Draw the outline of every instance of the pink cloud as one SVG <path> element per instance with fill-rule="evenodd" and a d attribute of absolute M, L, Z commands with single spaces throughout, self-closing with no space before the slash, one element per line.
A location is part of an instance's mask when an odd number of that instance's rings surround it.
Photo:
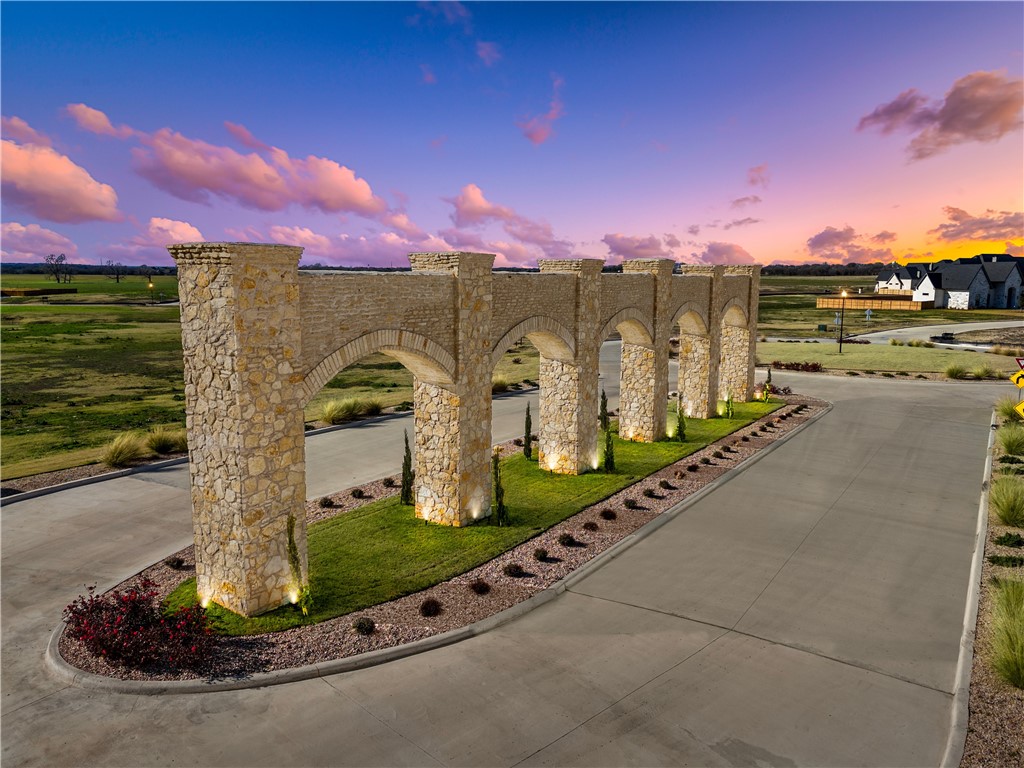
<path fill-rule="evenodd" d="M 488 68 L 502 59 L 502 55 L 497 44 L 493 42 L 477 41 L 476 46 L 476 54 L 483 62 Z"/>
<path fill-rule="evenodd" d="M 421 81 L 426 84 L 436 84 L 437 80 L 436 76 L 430 66 L 426 64 L 420 64 L 421 74 Z"/>
<path fill-rule="evenodd" d="M 170 263 L 171 259 L 166 249 L 169 244 L 188 242 L 202 242 L 206 239 L 195 226 L 187 222 L 161 217 L 151 217 L 145 230 L 123 242 L 111 244 L 100 249 L 98 253 L 101 259 L 130 264 L 151 264 Z"/>
<path fill-rule="evenodd" d="M 385 214 L 380 217 L 380 221 L 387 226 L 393 229 L 405 237 L 417 240 L 422 239 L 426 237 L 426 233 L 411 221 L 406 213 L 402 212 L 393 212 Z"/>
<path fill-rule="evenodd" d="M 565 115 L 564 106 L 560 94 L 560 90 L 565 83 L 560 77 L 553 77 L 553 93 L 549 109 L 547 113 L 529 118 L 516 124 L 521 130 L 527 139 L 536 145 L 546 142 L 553 134 L 553 123 Z"/>
<path fill-rule="evenodd" d="M 728 230 L 733 228 L 753 225 L 761 222 L 763 220 L 750 217 L 747 217 L 731 221 L 722 226 L 723 229 Z"/>
<path fill-rule="evenodd" d="M 52 141 L 46 136 L 32 128 L 25 120 L 16 117 L 0 117 L 0 129 L 4 138 L 12 139 L 22 144 L 28 144 L 46 147 L 52 147 Z"/>
<path fill-rule="evenodd" d="M 14 222 L 0 224 L 0 241 L 2 245 L 0 256 L 6 262 L 42 262 L 47 255 L 63 253 L 69 258 L 76 256 L 78 250 L 76 244 L 63 235 L 35 224 L 24 225 Z"/>
<path fill-rule="evenodd" d="M 654 236 L 643 237 L 624 235 L 620 233 L 608 233 L 602 239 L 612 256 L 624 259 L 647 258 L 674 258 L 674 254 L 664 248 L 661 240 Z"/>
<path fill-rule="evenodd" d="M 106 114 L 99 110 L 90 107 L 82 103 L 68 104 L 65 108 L 67 112 L 83 130 L 102 135 L 107 135 L 122 139 L 130 137 L 135 133 L 133 129 L 123 124 L 115 128 Z"/>
<path fill-rule="evenodd" d="M 857 127 L 858 132 L 876 127 L 884 136 L 900 128 L 916 133 L 907 149 L 911 160 L 920 160 L 942 152 L 955 145 L 971 142 L 995 142 L 1007 134 L 1021 129 L 1024 106 L 1024 79 L 1007 77 L 1003 72 L 977 71 L 956 80 L 942 101 L 931 103 L 914 89 L 904 91 L 891 102 L 881 105 L 860 120 Z"/>
<path fill-rule="evenodd" d="M 895 241 L 897 237 L 896 233 L 888 231 L 882 231 L 871 237 L 872 242 L 875 242 L 880 244 Z"/>
<path fill-rule="evenodd" d="M 229 121 L 224 121 L 224 126 L 239 143 L 248 148 L 259 151 L 269 151 L 271 147 L 258 139 L 246 128 L 242 125 L 233 123 Z"/>
<path fill-rule="evenodd" d="M 959 208 L 948 206 L 943 208 L 948 220 L 929 231 L 929 234 L 937 234 L 941 240 L 958 241 L 968 240 L 991 241 L 1006 239 L 1024 239 L 1024 213 L 1006 211 L 998 212 L 990 209 L 980 216 L 975 216 Z"/>
<path fill-rule="evenodd" d="M 50 147 L 35 145 L 19 145 L 7 140 L 2 141 L 2 189 L 5 202 L 24 209 L 41 218 L 51 221 L 77 223 L 96 220 L 109 221 L 120 221 L 123 217 L 117 207 L 117 194 L 111 186 L 98 182 L 83 168 Z"/>
<path fill-rule="evenodd" d="M 448 25 L 461 25 L 466 34 L 472 34 L 471 12 L 462 3 L 455 0 L 442 0 L 438 2 L 419 2 L 418 6 L 435 17 L 440 16 Z"/>
<path fill-rule="evenodd" d="M 839 263 L 867 263 L 878 262 L 889 263 L 895 259 L 891 249 L 871 247 L 868 242 L 883 242 L 876 239 L 879 235 L 868 239 L 858 234 L 848 225 L 841 229 L 829 226 L 807 240 L 807 249 L 812 259 L 820 262 Z M 883 232 L 882 236 L 892 234 Z"/>
<path fill-rule="evenodd" d="M 457 227 L 474 226 L 482 226 L 491 222 L 499 222 L 505 232 L 514 239 L 526 244 L 536 246 L 549 258 L 567 258 L 572 254 L 573 244 L 555 237 L 551 225 L 546 222 L 533 220 L 519 214 L 510 208 L 492 203 L 486 199 L 481 189 L 476 184 L 466 184 L 456 198 L 444 198 L 455 207 L 451 218 Z"/>
<path fill-rule="evenodd" d="M 756 263 L 750 253 L 737 244 L 721 242 L 709 242 L 701 254 L 693 254 L 700 263 L 711 265 L 740 265 Z"/>
<path fill-rule="evenodd" d="M 767 164 L 762 164 L 748 169 L 748 185 L 753 186 L 759 186 L 766 189 L 770 181 L 770 172 Z"/>
<path fill-rule="evenodd" d="M 1014 243 L 1007 241 L 1004 245 L 1005 253 L 1020 257 L 1024 256 L 1024 244 L 1016 245 Z"/>
<path fill-rule="evenodd" d="M 761 204 L 762 198 L 756 195 L 750 195 L 734 199 L 731 203 L 730 207 L 733 208 L 741 209 L 749 205 Z"/>

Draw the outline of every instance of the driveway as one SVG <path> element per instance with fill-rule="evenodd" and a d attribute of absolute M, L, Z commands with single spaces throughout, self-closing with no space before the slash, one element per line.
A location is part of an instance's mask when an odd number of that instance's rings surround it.
<path fill-rule="evenodd" d="M 991 404 L 1006 387 L 983 383 L 858 380 L 778 374 L 776 381 L 836 402 L 829 414 L 564 594 L 531 614 L 469 641 L 370 669 L 264 689 L 164 697 L 91 693 L 51 679 L 42 662 L 44 646 L 63 606 L 89 583 L 110 584 L 182 545 L 190 538 L 186 492 L 142 474 L 3 507 L 3 765 L 615 765 L 937 765 L 948 731 Z"/>

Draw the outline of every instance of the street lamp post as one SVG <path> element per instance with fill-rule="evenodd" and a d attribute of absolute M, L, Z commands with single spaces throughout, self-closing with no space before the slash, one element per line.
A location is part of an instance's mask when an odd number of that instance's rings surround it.
<path fill-rule="evenodd" d="M 155 303 L 154 296 L 154 285 L 152 281 L 148 281 L 148 288 L 150 293 L 151 299 L 151 303 Z"/>
<path fill-rule="evenodd" d="M 845 302 L 847 295 L 847 291 L 843 290 L 841 293 L 842 300 L 841 305 L 839 334 L 839 353 L 842 353 L 843 336 L 844 330 L 845 308 Z"/>

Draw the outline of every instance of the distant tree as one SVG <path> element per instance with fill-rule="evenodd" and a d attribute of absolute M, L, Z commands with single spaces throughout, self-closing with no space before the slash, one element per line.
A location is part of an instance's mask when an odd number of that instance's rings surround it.
<path fill-rule="evenodd" d="M 402 504 L 407 505 L 413 505 L 413 490 L 414 474 L 412 466 L 412 457 L 408 439 L 407 429 L 404 433 L 404 455 L 402 467 L 401 488 L 400 499 Z"/>
<path fill-rule="evenodd" d="M 104 263 L 104 273 L 108 279 L 114 279 L 117 283 L 129 274 L 129 270 L 124 264 L 110 260 L 109 260 Z"/>
<path fill-rule="evenodd" d="M 67 267 L 66 256 L 62 253 L 58 255 L 50 254 L 46 256 L 44 261 L 47 274 L 49 275 L 58 283 L 65 282 L 63 280 Z"/>
<path fill-rule="evenodd" d="M 524 455 L 528 460 L 532 458 L 532 423 L 530 411 L 530 404 L 527 403 L 524 432 L 523 445 L 523 451 Z"/>

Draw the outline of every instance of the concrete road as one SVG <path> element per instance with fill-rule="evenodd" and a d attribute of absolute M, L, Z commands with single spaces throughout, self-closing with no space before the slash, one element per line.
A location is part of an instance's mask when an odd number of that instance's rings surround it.
<path fill-rule="evenodd" d="M 1019 328 L 1024 327 L 1024 312 L 1022 312 L 1022 320 L 1016 321 L 970 322 L 913 327 L 858 334 L 855 338 L 864 339 L 878 343 L 887 343 L 894 338 L 905 342 L 914 339 L 928 339 L 946 332 L 961 333 L 978 330 L 989 330 L 1005 328 Z M 976 347 L 980 345 L 966 344 L 968 345 L 949 345 L 961 347 L 965 346 Z"/>
<path fill-rule="evenodd" d="M 3 765 L 170 765 L 925 765 L 938 764 L 946 740 L 991 404 L 1006 387 L 992 384 L 859 380 L 779 374 L 776 381 L 835 401 L 833 412 L 560 597 L 519 620 L 470 641 L 371 669 L 260 690 L 165 697 L 97 694 L 66 686 L 50 677 L 41 662 L 45 642 L 64 605 L 89 582 L 112 583 L 188 541 L 187 499 L 177 487 L 137 475 L 2 508 Z"/>

